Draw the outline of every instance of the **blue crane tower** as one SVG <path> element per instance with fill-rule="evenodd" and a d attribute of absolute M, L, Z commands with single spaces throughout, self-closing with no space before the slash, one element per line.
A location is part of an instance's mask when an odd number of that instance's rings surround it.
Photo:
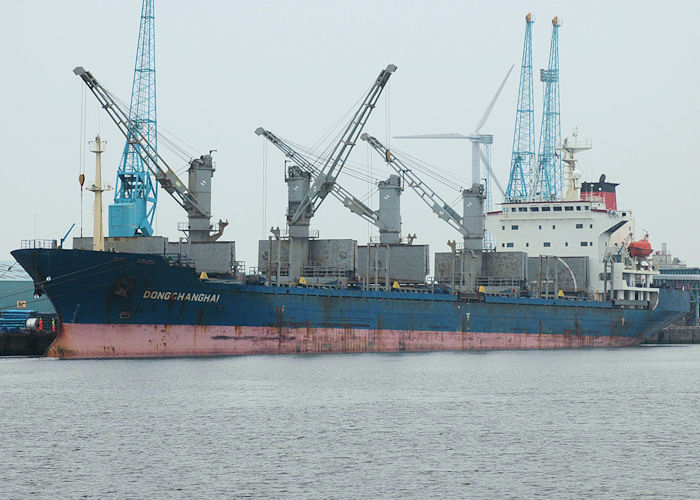
<path fill-rule="evenodd" d="M 535 165 L 534 101 L 533 97 L 532 58 L 532 31 L 531 27 L 534 20 L 533 16 L 529 13 L 525 17 L 526 25 L 520 79 L 512 153 L 510 175 L 505 195 L 505 201 L 522 201 L 528 199 L 530 192 L 530 184 Z"/>
<path fill-rule="evenodd" d="M 552 21 L 553 26 L 549 57 L 548 68 L 540 70 L 540 79 L 544 85 L 543 111 L 538 154 L 535 195 L 544 200 L 554 200 L 561 199 L 563 195 L 563 173 L 561 157 L 555 150 L 561 145 L 560 103 L 559 92 L 559 66 L 558 33 L 561 22 L 556 16 Z"/>
<path fill-rule="evenodd" d="M 129 237 L 138 235 L 153 236 L 153 222 L 157 201 L 157 187 L 137 150 L 133 136 L 129 135 L 126 141 L 122 157 L 118 168 L 114 202 L 109 208 L 109 235 L 113 237 Z M 143 0 L 129 114 L 130 118 L 149 143 L 157 146 L 155 44 L 155 37 L 153 0 Z"/>

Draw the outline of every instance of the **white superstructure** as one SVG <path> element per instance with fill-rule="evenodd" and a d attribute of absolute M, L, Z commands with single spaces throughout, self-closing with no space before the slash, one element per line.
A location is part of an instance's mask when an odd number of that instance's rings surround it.
<path fill-rule="evenodd" d="M 503 203 L 501 211 L 488 213 L 486 219 L 486 228 L 496 239 L 496 252 L 526 252 L 528 256 L 587 257 L 590 288 L 589 294 L 599 300 L 611 300 L 632 305 L 644 303 L 655 305 L 655 294 L 659 291 L 651 286 L 655 273 L 646 261 L 631 258 L 625 248 L 626 244 L 633 240 L 634 224 L 632 213 L 628 210 L 614 210 L 606 208 L 604 201 L 595 199 L 579 200 L 561 201 L 538 201 Z"/>

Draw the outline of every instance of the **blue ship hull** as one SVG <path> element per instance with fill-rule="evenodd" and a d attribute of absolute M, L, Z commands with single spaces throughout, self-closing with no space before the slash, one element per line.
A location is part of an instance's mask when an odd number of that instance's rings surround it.
<path fill-rule="evenodd" d="M 615 307 L 611 302 L 498 297 L 466 298 L 451 294 L 408 291 L 369 291 L 358 289 L 287 287 L 241 284 L 232 280 L 200 279 L 192 268 L 182 267 L 156 255 L 52 249 L 17 250 L 11 253 L 34 280 L 38 292 L 47 294 L 59 315 L 62 329 L 48 354 L 59 357 L 126 357 L 313 352 L 421 351 L 432 350 L 593 347 L 637 345 L 690 310 L 689 293 L 677 290 L 660 289 L 659 302 L 653 310 Z"/>

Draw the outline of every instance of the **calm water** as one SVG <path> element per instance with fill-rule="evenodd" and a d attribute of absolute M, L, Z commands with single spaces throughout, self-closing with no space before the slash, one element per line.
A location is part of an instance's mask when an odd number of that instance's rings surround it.
<path fill-rule="evenodd" d="M 98 361 L 62 361 L 26 358 L 0 359 L 0 413 L 1 419 L 0 498 L 51 497 L 403 497 L 700 497 L 700 345 L 607 350 L 413 354 L 389 355 L 264 356 L 197 359 Z"/>

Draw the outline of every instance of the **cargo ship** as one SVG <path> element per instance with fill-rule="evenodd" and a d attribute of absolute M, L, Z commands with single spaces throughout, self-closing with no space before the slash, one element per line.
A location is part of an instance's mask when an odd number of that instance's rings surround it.
<path fill-rule="evenodd" d="M 588 148 L 575 137 L 554 148 L 552 138 L 548 157 L 562 180 L 561 155 L 566 155 L 567 193 L 547 192 L 536 177 L 527 196 L 506 196 L 500 210 L 487 210 L 490 182 L 481 183 L 481 147 L 492 143 L 490 135 L 460 136 L 472 140 L 472 184 L 461 191 L 461 215 L 421 178 L 415 166 L 362 130 L 396 66 L 389 65 L 381 71 L 328 155 L 314 162 L 269 130 L 260 127 L 254 132 L 284 153 L 288 198 L 285 229 L 271 228 L 271 236 L 259 241 L 257 267 L 248 270 L 235 256 L 235 242 L 220 239 L 228 222 L 211 223 L 211 193 L 215 165 L 211 153 L 190 161 L 187 183 L 182 182 L 159 153 L 144 119 L 127 112 L 90 72 L 79 66 L 74 69 L 127 140 L 124 152 L 142 163 L 143 170 L 117 174 L 128 195 L 148 192 L 147 173 L 186 211 L 188 220 L 178 227 L 186 236 L 175 243 L 151 234 L 143 223 L 147 198 L 131 199 L 117 196 L 110 208 L 110 237 L 102 235 L 99 136 L 96 140 L 95 230 L 92 238 L 74 238 L 72 251 L 52 243 L 27 241 L 11 254 L 34 280 L 36 296 L 47 295 L 59 315 L 59 333 L 47 354 L 62 358 L 106 358 L 258 354 L 382 352 L 460 350 L 613 347 L 637 345 L 689 311 L 689 292 L 654 287 L 653 279 L 657 274 L 643 253 L 635 252 L 633 214 L 616 206 L 615 185 L 601 177 L 598 183 L 580 183 L 574 153 Z M 401 197 L 404 190 L 414 192 L 442 221 L 450 225 L 462 238 L 448 242 L 451 251 L 434 253 L 434 273 L 430 277 L 429 246 L 414 244 L 415 234 L 402 234 Z M 377 152 L 394 173 L 378 184 L 379 208 L 375 211 L 340 185 L 337 179 L 351 152 L 361 139 Z M 322 239 L 310 226 L 315 214 L 326 198 L 333 198 L 378 229 L 379 237 L 362 246 L 354 239 Z M 523 173 L 522 154 L 513 149 L 513 168 Z M 479 123 L 484 124 L 505 80 Z"/>
<path fill-rule="evenodd" d="M 150 357 L 201 355 L 377 352 L 497 349 L 612 347 L 636 345 L 689 310 L 688 292 L 662 288 L 653 308 L 616 306 L 612 301 L 579 300 L 451 293 L 447 290 L 367 290 L 357 287 L 273 286 L 202 277 L 192 268 L 160 255 L 52 249 L 20 249 L 11 253 L 34 279 L 38 293 L 46 293 L 60 315 L 60 333 L 47 354 L 63 358 Z"/>
<path fill-rule="evenodd" d="M 352 240 L 308 240 L 314 266 L 300 266 L 301 275 L 294 275 L 290 249 L 295 243 L 289 235 L 260 241 L 257 273 L 245 274 L 243 265 L 233 259 L 231 242 L 171 243 L 164 238 L 104 238 L 108 251 L 50 248 L 29 244 L 11 254 L 35 281 L 35 296 L 48 296 L 60 317 L 60 332 L 47 355 L 63 358 L 99 358 L 266 354 L 615 347 L 638 345 L 689 311 L 690 297 L 688 291 L 654 287 L 653 278 L 658 274 L 643 257 L 633 257 L 629 249 L 631 212 L 616 209 L 614 195 L 605 200 L 587 193 L 577 199 L 504 203 L 502 210 L 488 213 L 486 224 L 504 247 L 493 250 L 454 248 L 453 252 L 435 254 L 435 275 L 432 280 L 417 281 L 414 276 L 426 274 L 425 247 L 398 242 L 361 245 Z M 473 211 L 478 222 L 482 197 L 478 186 L 465 191 L 465 212 Z M 552 226 L 546 241 L 536 238 L 537 227 Z M 469 246 L 484 226 L 483 219 L 463 243 Z M 75 239 L 74 246 L 90 247 L 91 238 Z M 136 244 L 148 244 L 149 253 L 132 251 Z M 537 246 L 540 254 L 532 258 L 524 250 Z M 606 188 L 603 179 L 587 187 Z M 385 197 L 392 209 L 397 206 L 389 195 Z M 322 258 L 333 258 L 335 267 Z"/>

